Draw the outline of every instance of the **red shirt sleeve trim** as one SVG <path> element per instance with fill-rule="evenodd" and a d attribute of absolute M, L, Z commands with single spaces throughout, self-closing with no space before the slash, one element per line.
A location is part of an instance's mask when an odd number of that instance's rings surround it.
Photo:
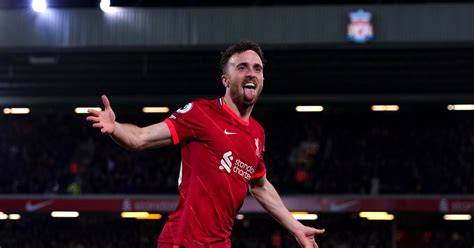
<path fill-rule="evenodd" d="M 251 179 L 254 179 L 263 177 L 266 173 L 266 169 L 262 171 L 253 175 L 252 175 Z"/>
<path fill-rule="evenodd" d="M 167 125 L 171 133 L 173 142 L 174 145 L 178 144 L 180 140 L 179 141 L 179 137 L 176 131 L 175 127 L 173 123 L 170 119 L 165 119 L 164 121 Z"/>

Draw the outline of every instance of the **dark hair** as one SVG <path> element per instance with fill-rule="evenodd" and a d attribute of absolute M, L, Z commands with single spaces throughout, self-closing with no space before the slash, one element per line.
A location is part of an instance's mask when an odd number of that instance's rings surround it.
<path fill-rule="evenodd" d="M 231 57 L 235 54 L 241 53 L 247 51 L 247 50 L 251 50 L 257 53 L 262 61 L 263 65 L 266 62 L 264 58 L 263 52 L 258 44 L 254 42 L 246 40 L 244 40 L 229 47 L 223 52 L 221 54 L 220 66 L 223 74 L 224 72 L 225 74 L 227 64 L 230 58 Z"/>

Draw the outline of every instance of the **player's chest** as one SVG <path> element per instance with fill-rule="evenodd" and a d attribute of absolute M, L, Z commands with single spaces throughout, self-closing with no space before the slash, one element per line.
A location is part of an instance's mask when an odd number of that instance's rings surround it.
<path fill-rule="evenodd" d="M 208 135 L 210 148 L 219 162 L 219 169 L 226 172 L 236 174 L 248 180 L 254 174 L 260 159 L 262 155 L 263 145 L 262 135 L 258 133 L 258 131 L 249 127 L 244 127 L 240 125 L 233 125 L 230 123 L 222 122 L 210 131 Z"/>

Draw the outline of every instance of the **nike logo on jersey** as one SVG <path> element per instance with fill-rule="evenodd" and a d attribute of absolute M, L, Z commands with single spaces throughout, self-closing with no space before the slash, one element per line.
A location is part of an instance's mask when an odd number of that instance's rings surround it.
<path fill-rule="evenodd" d="M 233 135 L 238 133 L 232 132 L 230 132 L 225 129 L 224 132 L 226 135 Z"/>

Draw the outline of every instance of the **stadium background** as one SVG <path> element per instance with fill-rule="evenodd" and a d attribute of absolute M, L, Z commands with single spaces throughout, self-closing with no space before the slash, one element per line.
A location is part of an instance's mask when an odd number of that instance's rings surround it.
<path fill-rule="evenodd" d="M 176 201 L 179 154 L 177 147 L 134 153 L 123 150 L 91 128 L 82 115 L 74 114 L 74 107 L 100 106 L 100 94 L 108 94 L 119 120 L 143 125 L 158 122 L 170 114 L 146 114 L 141 111 L 143 106 L 167 106 L 173 111 L 196 97 L 215 98 L 223 94 L 219 81 L 219 52 L 228 45 L 242 39 L 251 39 L 262 44 L 268 63 L 265 69 L 266 85 L 254 115 L 264 126 L 267 134 L 266 157 L 268 176 L 292 211 L 307 211 L 318 215 L 318 219 L 304 222 L 310 225 L 326 228 L 328 233 L 318 239 L 320 247 L 473 247 L 473 221 L 447 221 L 442 218 L 447 213 L 465 214 L 474 212 L 473 179 L 474 148 L 473 117 L 470 111 L 448 111 L 448 104 L 473 104 L 474 3 L 467 1 L 229 1 L 112 1 L 115 12 L 104 12 L 99 7 L 99 1 L 50 1 L 48 11 L 39 13 L 30 10 L 30 1 L 0 0 L 0 108 L 27 107 L 32 111 L 26 115 L 0 114 L 0 219 L 0 247 L 154 247 L 156 238 Z M 292 237 L 258 207 L 253 200 L 248 199 L 236 224 L 232 238 L 234 247 L 298 247 Z M 356 44 L 346 39 L 350 13 L 359 9 L 371 12 L 375 37 L 365 44 Z M 127 210 L 161 213 L 161 220 L 121 219 L 120 213 Z M 359 211 L 388 211 L 395 220 L 371 221 L 359 217 Z M 324 112 L 299 113 L 294 110 L 297 105 L 323 105 Z M 52 218 L 50 212 L 57 210 L 79 211 L 79 218 Z M 399 105 L 399 112 L 373 112 L 370 107 L 375 104 Z"/>

